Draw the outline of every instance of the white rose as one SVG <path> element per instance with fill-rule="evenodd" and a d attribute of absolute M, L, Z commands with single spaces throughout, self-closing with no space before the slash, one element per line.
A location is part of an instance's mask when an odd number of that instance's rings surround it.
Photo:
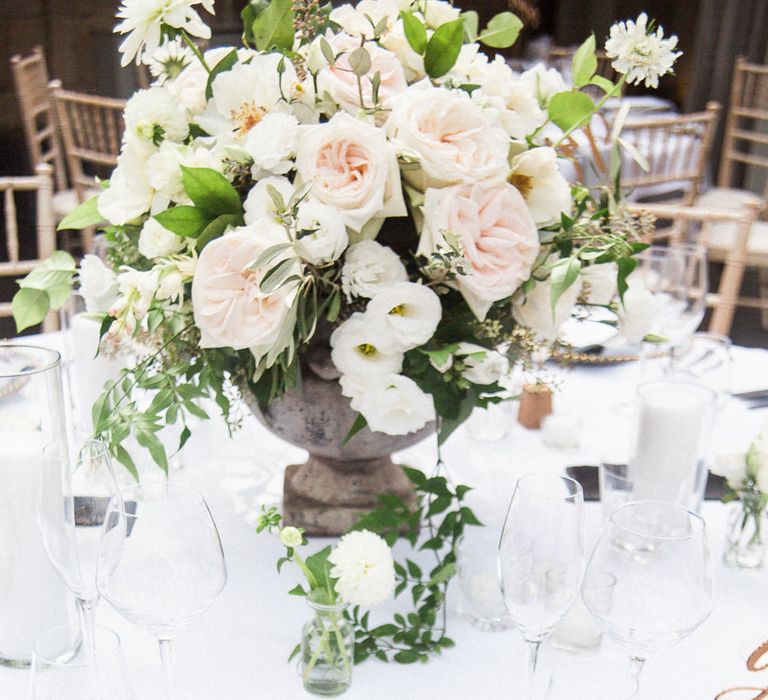
<path fill-rule="evenodd" d="M 348 299 L 354 296 L 371 298 L 380 292 L 400 282 L 408 281 L 408 276 L 405 267 L 399 257 L 393 250 L 374 241 L 366 240 L 348 247 L 342 272 L 342 288 Z"/>
<path fill-rule="evenodd" d="M 606 306 L 611 303 L 617 292 L 617 279 L 618 269 L 616 263 L 603 263 L 583 268 L 580 274 L 583 286 L 582 293 L 587 304 Z"/>
<path fill-rule="evenodd" d="M 163 258 L 179 252 L 184 248 L 186 244 L 184 239 L 163 226 L 155 218 L 151 218 L 146 221 L 139 235 L 138 247 L 140 254 L 149 259 Z"/>
<path fill-rule="evenodd" d="M 569 213 L 572 207 L 571 187 L 559 171 L 556 151 L 550 147 L 537 147 L 523 152 L 514 158 L 508 179 L 520 192 L 525 200 L 534 222 L 539 226 L 546 226 L 560 221 L 562 212 Z"/>
<path fill-rule="evenodd" d="M 559 298 L 553 313 L 551 301 L 551 294 L 552 288 L 551 277 L 545 280 L 537 282 L 533 289 L 522 298 L 513 303 L 513 318 L 519 324 L 531 330 L 537 342 L 542 343 L 550 343 L 558 338 L 562 324 L 571 317 L 572 312 L 581 290 L 580 282 L 578 278 Z"/>
<path fill-rule="evenodd" d="M 638 284 L 630 283 L 629 288 L 624 292 L 623 301 L 619 303 L 618 313 L 619 323 L 619 330 L 630 344 L 639 344 L 651 330 L 656 317 L 659 304 L 657 299 L 652 292 Z"/>
<path fill-rule="evenodd" d="M 472 383 L 480 385 L 489 385 L 499 381 L 501 377 L 506 376 L 509 371 L 509 363 L 506 357 L 498 351 L 491 350 L 475 344 L 465 342 L 461 342 L 455 356 L 461 358 L 464 365 L 462 376 Z"/>
<path fill-rule="evenodd" d="M 407 172 L 405 176 L 416 187 L 422 191 L 428 187 L 442 187 L 446 185 L 490 180 L 503 181 L 508 172 L 509 139 L 503 129 L 496 125 L 480 106 L 476 105 L 466 94 L 433 87 L 423 80 L 392 100 L 392 111 L 386 125 L 387 132 L 400 153 L 416 157 L 420 163 L 420 169 Z"/>
<path fill-rule="evenodd" d="M 106 266 L 98 256 L 91 254 L 86 254 L 80 264 L 79 272 L 80 292 L 85 301 L 87 311 L 93 313 L 107 313 L 118 299 L 119 287 L 116 275 L 113 270 Z"/>
<path fill-rule="evenodd" d="M 521 82 L 525 85 L 529 92 L 534 94 L 541 108 L 546 108 L 548 103 L 552 96 L 560 92 L 569 90 L 561 73 L 555 68 L 548 68 L 542 63 L 537 63 L 534 67 L 524 72 L 520 77 Z"/>
<path fill-rule="evenodd" d="M 286 205 L 295 191 L 293 186 L 287 178 L 274 176 L 261 179 L 249 192 L 244 203 L 244 220 L 246 225 L 250 225 L 262 219 L 268 219 L 274 221 L 276 217 L 276 206 L 268 191 L 268 186 L 274 187 L 281 195 Z"/>
<path fill-rule="evenodd" d="M 714 474 L 725 478 L 732 489 L 737 490 L 742 488 L 744 480 L 747 478 L 747 466 L 746 455 L 742 453 L 717 454 L 710 467 L 710 471 Z"/>
<path fill-rule="evenodd" d="M 409 83 L 425 77 L 424 57 L 413 50 L 405 35 L 403 20 L 399 19 L 393 26 L 391 30 L 383 36 L 380 40 L 381 45 L 396 55 L 405 72 L 405 75 Z"/>
<path fill-rule="evenodd" d="M 333 9 L 329 15 L 329 19 L 340 26 L 346 33 L 365 37 L 369 39 L 373 37 L 373 29 L 385 16 L 388 21 L 388 25 L 392 24 L 397 18 L 401 9 L 405 9 L 398 0 L 360 0 L 355 6 L 344 4 Z"/>
<path fill-rule="evenodd" d="M 442 305 L 436 293 L 426 286 L 410 282 L 402 282 L 380 292 L 372 298 L 367 307 L 365 315 L 372 323 L 380 325 L 384 333 L 391 337 L 403 351 L 412 349 L 426 343 L 433 336 L 442 317 Z"/>
<path fill-rule="evenodd" d="M 267 115 L 249 131 L 245 143 L 245 149 L 253 159 L 253 164 L 252 176 L 257 179 L 268 173 L 285 174 L 293 168 L 293 160 L 298 140 L 298 121 L 292 114 L 273 113 Z"/>
<path fill-rule="evenodd" d="M 330 339 L 332 349 L 331 358 L 337 369 L 343 374 L 356 374 L 361 375 L 399 372 L 402 366 L 403 354 L 395 349 L 393 342 L 377 325 L 372 323 L 361 313 L 355 313 L 337 328 L 333 332 Z"/>
<path fill-rule="evenodd" d="M 746 456 L 747 471 L 755 480 L 757 487 L 761 492 L 768 493 L 768 429 L 766 429 L 752 442 Z"/>
<path fill-rule="evenodd" d="M 302 183 L 312 183 L 310 197 L 337 209 L 344 218 L 346 225 L 358 233 L 370 220 L 407 215 L 400 179 L 400 173 L 395 150 L 388 142 L 383 130 L 356 119 L 345 113 L 337 113 L 328 123 L 306 128 L 300 139 L 296 161 L 298 176 Z"/>
<path fill-rule="evenodd" d="M 299 205 L 297 217 L 297 237 L 295 248 L 300 257 L 307 262 L 314 265 L 319 265 L 337 260 L 348 246 L 348 237 L 343 217 L 334 209 L 317 201 L 305 200 Z"/>
<path fill-rule="evenodd" d="M 385 374 L 383 375 L 371 376 L 365 391 L 357 400 L 358 410 L 365 418 L 370 429 L 390 435 L 405 435 L 419 430 L 436 416 L 432 397 L 420 389 L 414 381 L 407 377 L 397 374 Z"/>

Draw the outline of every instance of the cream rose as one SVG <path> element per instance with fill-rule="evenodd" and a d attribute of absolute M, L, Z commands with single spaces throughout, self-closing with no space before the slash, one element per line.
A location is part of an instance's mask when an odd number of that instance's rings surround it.
<path fill-rule="evenodd" d="M 422 168 L 407 173 L 406 177 L 418 189 L 489 180 L 504 180 L 508 171 L 509 137 L 480 106 L 476 105 L 466 94 L 433 87 L 425 80 L 411 87 L 403 94 L 392 100 L 392 111 L 386 125 L 388 134 L 401 153 L 417 157 Z"/>
<path fill-rule="evenodd" d="M 259 286 L 265 270 L 254 270 L 247 268 L 265 249 L 278 242 L 287 242 L 287 235 L 280 239 L 280 227 L 270 226 L 266 221 L 264 226 L 241 227 L 209 243 L 200 254 L 192 286 L 192 299 L 195 322 L 201 332 L 201 348 L 230 347 L 236 350 L 258 348 L 258 353 L 263 354 L 264 348 L 275 342 L 283 322 L 289 311 L 292 291 L 285 287 L 271 293 L 262 292 Z"/>
<path fill-rule="evenodd" d="M 358 232 L 372 219 L 405 216 L 407 212 L 404 201 L 395 151 L 382 130 L 358 120 L 345 113 L 338 113 L 327 123 L 307 128 L 301 138 L 297 150 L 297 172 L 301 183 L 311 183 L 310 197 L 337 209 L 351 230 Z"/>
<path fill-rule="evenodd" d="M 356 296 L 370 298 L 375 296 L 384 290 L 397 284 L 408 280 L 408 274 L 399 256 L 390 248 L 370 240 L 365 240 L 349 247 L 342 270 L 342 288 L 348 299 Z"/>
<path fill-rule="evenodd" d="M 522 197 L 514 187 L 506 183 L 495 185 L 460 185 L 439 190 L 427 189 L 423 210 L 425 221 L 417 253 L 428 256 L 444 244 L 444 232 L 450 232 L 458 237 L 472 269 L 469 274 L 457 276 L 454 284 L 479 320 L 484 319 L 493 302 L 511 296 L 523 282 L 529 278 L 533 264 L 539 252 L 538 233 Z"/>

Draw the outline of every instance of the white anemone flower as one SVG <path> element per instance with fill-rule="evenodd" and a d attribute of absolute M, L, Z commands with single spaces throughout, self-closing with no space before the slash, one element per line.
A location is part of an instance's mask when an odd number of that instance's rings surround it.
<path fill-rule="evenodd" d="M 649 27 L 647 13 L 641 13 L 636 22 L 631 20 L 614 24 L 610 30 L 610 36 L 605 45 L 607 56 L 612 59 L 612 65 L 615 70 L 626 76 L 627 84 L 638 84 L 644 81 L 646 87 L 657 88 L 659 78 L 671 72 L 675 61 L 683 53 L 675 50 L 678 40 L 676 35 L 665 39 L 663 30 L 660 26 L 654 31 Z"/>
<path fill-rule="evenodd" d="M 336 580 L 335 587 L 343 602 L 353 605 L 359 605 L 367 608 L 383 602 L 393 594 L 395 583 L 394 562 L 390 548 L 380 536 L 367 530 L 363 530 L 345 534 L 329 555 L 328 560 L 332 565 L 330 576 Z"/>
<path fill-rule="evenodd" d="M 395 350 L 391 341 L 376 324 L 369 322 L 362 313 L 355 313 L 334 331 L 330 339 L 332 349 L 331 358 L 337 369 L 343 374 L 352 374 L 367 375 L 396 373 L 402 369 L 403 353 Z"/>
<path fill-rule="evenodd" d="M 373 323 L 381 325 L 385 333 L 391 336 L 401 350 L 406 351 L 424 344 L 433 336 L 442 317 L 442 306 L 436 293 L 426 286 L 411 282 L 401 282 L 377 294 L 369 303 L 365 314 Z"/>
<path fill-rule="evenodd" d="M 539 226 L 545 226 L 559 221 L 561 212 L 569 213 L 572 203 L 570 186 L 559 170 L 556 151 L 550 147 L 537 147 L 523 152 L 512 161 L 509 182 L 516 187 L 524 199 L 533 220 Z"/>
<path fill-rule="evenodd" d="M 128 35 L 118 49 L 122 53 L 121 66 L 127 66 L 135 56 L 139 63 L 143 47 L 148 54 L 152 54 L 160 47 L 164 25 L 186 31 L 189 35 L 204 39 L 211 39 L 211 30 L 202 20 L 193 6 L 200 3 L 210 14 L 215 14 L 213 0 L 123 0 L 117 14 L 118 18 L 122 20 L 114 29 L 115 33 Z"/>

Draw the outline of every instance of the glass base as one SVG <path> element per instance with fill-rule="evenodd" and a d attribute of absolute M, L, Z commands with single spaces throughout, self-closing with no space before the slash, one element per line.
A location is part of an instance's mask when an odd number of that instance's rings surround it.
<path fill-rule="evenodd" d="M 327 697 L 339 696 L 348 690 L 351 684 L 350 682 L 342 682 L 335 680 L 314 680 L 309 682 L 304 682 L 304 688 L 311 694 Z"/>
<path fill-rule="evenodd" d="M 514 628 L 514 623 L 511 619 L 502 617 L 496 618 L 480 617 L 465 611 L 458 611 L 458 617 L 468 622 L 474 627 L 479 630 L 489 632 L 505 631 Z"/>
<path fill-rule="evenodd" d="M 9 668 L 28 669 L 31 667 L 31 660 L 22 660 L 10 659 L 0 656 L 0 666 L 11 667 Z"/>

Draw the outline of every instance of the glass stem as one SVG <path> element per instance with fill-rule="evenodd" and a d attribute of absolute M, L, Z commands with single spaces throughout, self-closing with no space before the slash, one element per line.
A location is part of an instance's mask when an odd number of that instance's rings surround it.
<path fill-rule="evenodd" d="M 163 700 L 173 700 L 173 672 L 171 660 L 172 652 L 172 639 L 159 639 L 159 646 L 161 661 L 161 667 L 163 691 Z"/>
<path fill-rule="evenodd" d="M 645 657 L 631 656 L 630 659 L 630 670 L 635 677 L 639 680 L 642 670 L 643 670 L 646 659 Z"/>
<path fill-rule="evenodd" d="M 541 645 L 541 641 L 533 641 L 525 640 L 527 667 L 527 700 L 533 700 L 536 696 L 536 674 L 539 650 Z"/>
<path fill-rule="evenodd" d="M 89 680 L 91 688 L 91 697 L 96 700 L 100 697 L 96 664 L 95 631 L 95 613 L 96 605 L 99 597 L 90 600 L 77 598 L 77 603 L 78 615 L 81 628 L 82 640 L 88 671 Z"/>

